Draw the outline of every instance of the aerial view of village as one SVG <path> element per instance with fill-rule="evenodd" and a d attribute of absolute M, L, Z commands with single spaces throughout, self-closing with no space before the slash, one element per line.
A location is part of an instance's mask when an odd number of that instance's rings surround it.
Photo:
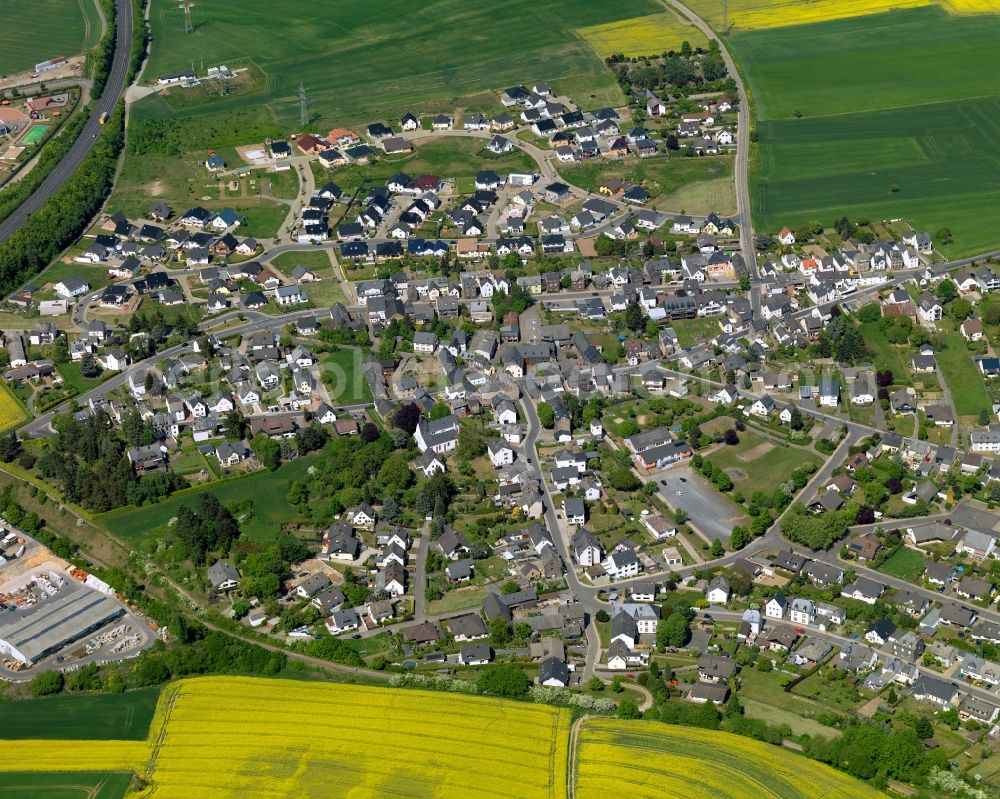
<path fill-rule="evenodd" d="M 1000 795 L 1000 112 L 1000 0 L 518 0 L 286 7 L 259 0 L 0 0 L 0 194 L 0 745 L 0 797 L 7 799 L 418 799 L 997 799 Z"/>

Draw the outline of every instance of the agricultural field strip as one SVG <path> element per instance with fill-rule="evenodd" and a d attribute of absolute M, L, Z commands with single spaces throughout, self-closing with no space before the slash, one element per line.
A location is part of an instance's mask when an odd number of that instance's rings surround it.
<path fill-rule="evenodd" d="M 685 797 L 741 797 L 771 796 L 777 799 L 822 799 L 833 794 L 839 798 L 878 799 L 884 794 L 826 767 L 763 744 L 723 733 L 693 729 L 589 719 L 582 727 L 579 743 L 577 796 L 581 799 L 597 799 L 612 790 L 621 793 L 621 783 L 628 780 L 615 770 L 624 769 L 626 774 L 637 776 L 644 796 Z M 635 766 L 622 750 L 634 750 L 671 755 L 666 759 L 639 758 Z M 705 762 L 713 762 L 713 772 L 706 773 Z M 753 784 L 736 792 L 733 788 L 749 782 Z M 725 780 L 715 775 L 729 775 Z M 775 785 L 776 778 L 784 788 Z"/>
<path fill-rule="evenodd" d="M 665 771 L 650 764 L 648 758 L 634 763 L 621 763 L 616 767 L 643 776 L 639 781 L 645 785 L 649 779 L 659 785 L 661 780 L 676 779 L 678 786 L 690 791 L 696 788 L 704 790 L 711 796 L 721 795 L 726 787 L 743 783 L 754 795 L 780 798 L 788 795 L 786 791 L 778 790 L 768 786 L 767 781 L 773 784 L 775 780 L 774 770 L 762 766 L 755 775 L 748 772 L 744 761 L 739 767 L 723 763 L 716 759 L 712 760 L 712 772 L 704 771 L 705 758 L 701 755 L 687 755 L 672 751 L 670 759 L 670 771 Z M 585 741 L 581 755 L 581 776 L 592 771 L 603 775 L 605 762 L 613 762 L 621 756 L 621 746 L 610 743 L 603 745 Z M 662 752 L 662 748 L 654 745 L 644 746 L 630 743 L 627 748 L 650 753 Z M 672 777 L 673 774 L 682 775 L 702 774 L 700 780 L 692 777 Z M 815 798 L 826 796 L 825 792 L 816 792 Z"/>
<path fill-rule="evenodd" d="M 71 740 L 28 739 L 4 741 L 4 758 L 0 758 L 0 772 L 21 772 L 27 770 L 41 772 L 64 771 L 141 771 L 151 752 L 150 743 L 145 741 Z"/>
<path fill-rule="evenodd" d="M 759 30 L 788 27 L 882 13 L 889 11 L 934 6 L 939 6 L 950 14 L 967 16 L 1000 13 L 1000 3 L 996 0 L 814 0 L 807 2 L 800 0 L 728 0 L 728 23 L 732 30 Z M 719 0 L 685 0 L 685 4 L 717 29 L 723 27 L 722 4 Z"/>

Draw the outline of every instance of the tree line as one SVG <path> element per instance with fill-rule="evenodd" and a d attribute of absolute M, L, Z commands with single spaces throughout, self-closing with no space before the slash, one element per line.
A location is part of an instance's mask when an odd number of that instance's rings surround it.
<path fill-rule="evenodd" d="M 0 294 L 6 294 L 38 273 L 79 237 L 102 206 L 104 199 L 112 188 L 118 157 L 124 141 L 124 104 L 120 103 L 112 113 L 92 149 L 70 180 L 24 223 L 20 229 L 0 246 Z"/>
<path fill-rule="evenodd" d="M 36 163 L 21 179 L 6 186 L 0 192 L 0 221 L 5 219 L 30 197 L 67 153 L 81 132 L 88 119 L 86 110 L 80 109 L 62 126 L 62 130 L 45 144 Z"/>

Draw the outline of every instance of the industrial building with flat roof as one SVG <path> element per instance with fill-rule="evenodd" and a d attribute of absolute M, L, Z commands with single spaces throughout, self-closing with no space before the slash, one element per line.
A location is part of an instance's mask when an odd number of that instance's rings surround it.
<path fill-rule="evenodd" d="M 113 599 L 89 588 L 70 582 L 54 596 L 40 600 L 37 604 L 0 615 L 0 654 L 5 654 L 27 665 L 31 665 L 81 639 L 125 614 L 125 608 Z"/>

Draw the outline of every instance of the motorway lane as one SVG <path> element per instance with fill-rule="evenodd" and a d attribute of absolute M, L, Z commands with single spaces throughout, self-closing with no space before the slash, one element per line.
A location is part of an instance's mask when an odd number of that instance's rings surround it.
<path fill-rule="evenodd" d="M 83 130 L 66 155 L 30 197 L 0 224 L 0 244 L 6 240 L 20 229 L 32 213 L 40 209 L 47 199 L 60 190 L 72 176 L 95 144 L 97 135 L 102 129 L 98 121 L 102 113 L 111 113 L 124 91 L 132 44 L 133 24 L 132 3 L 128 0 L 115 0 L 117 25 L 116 46 L 112 68 L 104 90 Z"/>

